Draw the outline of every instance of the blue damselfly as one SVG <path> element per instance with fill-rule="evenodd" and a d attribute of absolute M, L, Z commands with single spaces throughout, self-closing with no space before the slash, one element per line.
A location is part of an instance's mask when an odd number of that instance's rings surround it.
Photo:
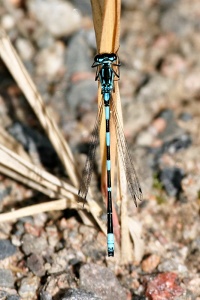
<path fill-rule="evenodd" d="M 100 82 L 102 98 L 93 132 L 89 151 L 84 169 L 79 192 L 79 196 L 86 199 L 94 165 L 94 160 L 99 138 L 99 131 L 102 119 L 103 106 L 105 110 L 106 134 L 106 158 L 107 180 L 107 242 L 108 256 L 114 256 L 114 239 L 113 228 L 112 205 L 111 174 L 110 145 L 112 138 L 110 140 L 110 117 L 112 116 L 116 128 L 117 146 L 118 147 L 120 156 L 122 160 L 130 193 L 137 207 L 137 200 L 142 200 L 142 191 L 131 159 L 122 127 L 117 112 L 116 104 L 113 100 L 112 95 L 114 91 L 114 80 L 119 80 L 120 76 L 119 72 L 120 62 L 118 56 L 114 53 L 105 53 L 103 54 L 99 54 L 95 56 L 92 68 L 96 67 L 97 68 L 95 80 L 99 80 Z M 112 115 L 110 112 L 110 107 L 112 110 Z"/>

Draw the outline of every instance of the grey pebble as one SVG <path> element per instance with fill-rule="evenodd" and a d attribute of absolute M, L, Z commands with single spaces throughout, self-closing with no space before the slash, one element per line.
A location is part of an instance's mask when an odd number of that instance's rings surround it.
<path fill-rule="evenodd" d="M 10 194 L 11 189 L 9 187 L 5 187 L 5 185 L 1 184 L 0 187 L 0 203 L 3 202 L 4 198 Z"/>
<path fill-rule="evenodd" d="M 86 0 L 71 0 L 71 1 L 76 8 L 76 9 L 80 10 L 82 14 L 91 16 L 92 18 L 92 10 L 91 6 L 90 1 Z"/>
<path fill-rule="evenodd" d="M 1 292 L 0 290 L 0 300 L 2 300 L 6 299 L 6 298 L 8 294 L 6 291 L 2 290 Z"/>
<path fill-rule="evenodd" d="M 175 271 L 180 273 L 187 274 L 188 272 L 188 271 L 187 267 L 175 259 L 168 259 L 166 260 L 160 264 L 159 263 L 158 270 L 161 272 L 171 272 Z"/>
<path fill-rule="evenodd" d="M 6 269 L 0 269 L 0 287 L 12 288 L 14 285 L 14 279 L 13 275 L 11 271 Z"/>
<path fill-rule="evenodd" d="M 61 299 L 62 300 L 100 300 L 103 298 L 98 298 L 100 297 L 94 295 L 93 293 L 84 291 L 85 290 L 79 289 L 69 289 Z"/>
<path fill-rule="evenodd" d="M 192 241 L 191 246 L 191 251 L 194 252 L 200 252 L 200 236 L 198 237 Z"/>
<path fill-rule="evenodd" d="M 39 278 L 35 276 L 28 276 L 30 277 L 26 277 L 21 280 L 21 284 L 19 289 L 18 291 L 20 296 L 24 299 L 31 299 L 35 298 L 35 295 L 37 290 L 39 286 Z"/>
<path fill-rule="evenodd" d="M 16 295 L 9 295 L 11 296 L 7 296 L 6 300 L 20 300 L 20 297 Z"/>
<path fill-rule="evenodd" d="M 93 293 L 99 297 L 104 300 L 113 299 L 117 300 L 126 299 L 126 292 L 124 288 L 122 287 L 112 271 L 108 268 L 93 264 L 87 264 L 80 268 L 80 286 L 85 290 Z"/>
<path fill-rule="evenodd" d="M 78 115 L 82 115 L 82 112 L 90 111 L 94 111 L 93 110 L 97 105 L 94 100 L 95 99 L 95 95 L 97 95 L 97 86 L 96 82 L 92 79 L 87 79 L 89 80 L 84 80 L 79 82 L 75 84 L 69 89 L 68 94 L 68 104 L 71 110 L 72 111 Z"/>
<path fill-rule="evenodd" d="M 82 111 L 88 110 L 84 107 L 89 106 L 92 110 L 91 105 L 96 106 L 95 99 L 97 95 L 98 86 L 94 79 L 95 79 L 95 72 L 93 76 L 91 66 L 93 62 L 89 55 L 89 47 L 86 41 L 87 37 L 85 33 L 81 32 L 73 37 L 70 42 L 67 53 L 66 58 L 67 71 L 67 76 L 66 81 L 71 82 L 72 75 L 81 74 L 87 76 L 81 80 L 77 80 L 76 82 L 72 82 L 69 86 L 67 100 L 67 102 L 70 108 L 74 113 L 78 114 Z"/>
<path fill-rule="evenodd" d="M 9 240 L 5 240 L 1 239 L 0 242 L 0 260 L 2 260 L 6 258 L 7 257 L 14 255 L 16 252 L 16 248 Z"/>
<path fill-rule="evenodd" d="M 137 96 L 136 95 L 136 100 L 140 102 L 144 102 L 146 103 L 158 100 L 159 99 L 168 95 L 170 89 L 173 85 L 173 81 L 169 78 L 159 75 L 152 76 L 148 83 L 141 88 Z"/>
<path fill-rule="evenodd" d="M 63 68 L 64 62 L 65 48 L 63 43 L 59 41 L 55 42 L 54 43 L 54 44 L 44 48 L 37 54 L 36 63 L 36 71 L 38 75 L 46 78 L 51 81 L 55 79 Z"/>
<path fill-rule="evenodd" d="M 184 172 L 182 169 L 175 167 L 167 167 L 160 170 L 159 174 L 159 178 L 168 195 L 171 196 L 178 196 L 180 193 L 182 189 L 182 187 L 181 182 L 184 177 Z"/>
<path fill-rule="evenodd" d="M 179 4 L 177 1 L 174 1 L 174 5 L 173 5 L 163 13 L 161 20 L 161 28 L 165 31 L 169 31 L 174 33 L 178 36 L 183 36 L 189 34 L 193 31 L 194 27 L 198 25 L 199 21 L 195 19 L 190 19 L 189 15 L 182 8 L 182 12 Z"/>
<path fill-rule="evenodd" d="M 89 55 L 89 47 L 86 41 L 87 37 L 86 33 L 81 31 L 72 37 L 69 43 L 67 52 L 66 57 L 67 72 L 67 76 L 70 77 L 75 73 L 80 72 L 87 72 L 91 71 L 91 67 L 92 62 Z"/>
<path fill-rule="evenodd" d="M 174 300 L 197 300 L 196 296 L 191 292 L 191 291 L 187 290 L 186 291 L 184 294 L 174 298 Z"/>
<path fill-rule="evenodd" d="M 26 39 L 22 38 L 18 38 L 16 41 L 16 47 L 19 53 L 20 53 L 20 57 L 25 61 L 33 60 L 34 55 L 35 53 L 34 48 L 30 41 L 29 41 Z"/>
<path fill-rule="evenodd" d="M 32 0 L 27 2 L 28 7 L 29 11 L 43 26 L 49 32 L 55 37 L 67 36 L 71 34 L 75 31 L 79 29 L 81 25 L 81 15 L 69 2 L 60 0 Z"/>
<path fill-rule="evenodd" d="M 124 8 L 128 10 L 128 9 L 131 10 L 136 8 L 138 3 L 137 4 L 137 0 L 122 0 L 122 4 L 124 7 Z"/>
<path fill-rule="evenodd" d="M 44 251 L 47 249 L 48 243 L 47 245 L 47 240 L 43 237 L 35 237 L 29 234 L 25 234 L 22 239 L 22 249 L 26 255 L 29 255 L 33 253 L 41 255 L 43 251 Z"/>
<path fill-rule="evenodd" d="M 27 261 L 27 265 L 30 270 L 37 276 L 40 277 L 44 276 L 45 272 L 44 266 L 44 262 L 42 256 L 37 254 L 32 254 L 28 257 Z"/>
<path fill-rule="evenodd" d="M 40 300 L 52 300 L 52 296 L 46 291 L 41 291 L 40 296 Z"/>
<path fill-rule="evenodd" d="M 193 118 L 192 114 L 191 114 L 187 112 L 184 112 L 180 114 L 179 117 L 180 120 L 186 122 L 191 121 Z"/>

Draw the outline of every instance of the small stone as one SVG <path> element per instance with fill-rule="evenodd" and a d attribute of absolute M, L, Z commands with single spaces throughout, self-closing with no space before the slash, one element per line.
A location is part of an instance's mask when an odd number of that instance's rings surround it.
<path fill-rule="evenodd" d="M 27 261 L 27 265 L 32 272 L 37 276 L 40 277 L 44 276 L 45 272 L 44 265 L 43 257 L 42 259 L 41 255 L 33 254 L 32 255 L 28 257 Z"/>
<path fill-rule="evenodd" d="M 39 278 L 35 276 L 29 276 L 31 277 L 26 277 L 22 279 L 20 287 L 18 292 L 21 297 L 27 299 L 34 299 L 35 297 L 36 292 L 39 286 Z"/>
<path fill-rule="evenodd" d="M 52 226 L 54 225 L 50 226 L 47 226 L 46 229 L 47 234 L 48 238 L 48 242 L 49 246 L 54 247 L 58 244 L 59 240 L 58 230 L 57 230 L 56 226 Z"/>
<path fill-rule="evenodd" d="M 25 221 L 24 226 L 26 233 L 33 235 L 35 237 L 39 237 L 41 233 L 41 228 L 39 228 L 39 227 L 32 224 L 33 223 L 26 222 Z"/>
<path fill-rule="evenodd" d="M 82 80 L 71 86 L 71 87 L 68 91 L 68 104 L 71 110 L 72 111 L 78 116 L 82 115 L 82 111 L 87 112 L 88 110 L 91 114 L 92 108 L 93 110 L 96 105 L 95 101 L 94 103 L 95 96 L 97 92 L 97 86 L 93 79 L 94 78 L 87 79 L 83 80 Z M 89 125 L 92 127 L 95 125 L 91 124 Z"/>
<path fill-rule="evenodd" d="M 168 259 L 164 261 L 159 265 L 158 270 L 161 272 L 171 272 L 176 271 L 180 273 L 186 273 L 187 275 L 188 270 L 186 266 L 180 263 L 178 260 L 174 259 Z"/>
<path fill-rule="evenodd" d="M 21 58 L 25 61 L 32 60 L 34 55 L 34 49 L 31 43 L 27 40 L 22 38 L 18 38 L 16 41 L 16 45 L 15 43 L 17 49 L 19 53 Z"/>
<path fill-rule="evenodd" d="M 167 168 L 163 168 L 160 172 L 159 176 L 160 180 L 164 187 L 166 191 L 169 196 L 178 196 L 182 190 L 181 182 L 184 177 L 184 173 L 182 169 L 175 167 L 168 168 L 167 166 Z"/>
<path fill-rule="evenodd" d="M 34 224 L 38 225 L 36 226 L 40 228 L 41 228 L 45 227 L 45 223 L 46 223 L 48 218 L 46 213 L 40 213 L 38 214 L 37 214 L 33 216 Z"/>
<path fill-rule="evenodd" d="M 16 295 L 11 295 L 7 296 L 6 300 L 20 300 L 20 297 Z"/>
<path fill-rule="evenodd" d="M 186 93 L 190 95 L 190 97 L 198 97 L 200 94 L 200 85 L 199 78 L 200 74 L 199 70 L 188 75 L 185 79 L 184 85 L 186 92 Z"/>
<path fill-rule="evenodd" d="M 28 255 L 32 254 L 33 253 L 41 255 L 44 250 L 45 252 L 48 246 L 47 241 L 44 237 L 35 237 L 29 234 L 25 234 L 23 237 L 22 242 L 23 243 L 22 248 L 25 254 Z"/>
<path fill-rule="evenodd" d="M 11 271 L 6 269 L 0 269 L 0 287 L 12 288 L 14 285 L 14 279 L 13 275 Z"/>
<path fill-rule="evenodd" d="M 42 291 L 40 294 L 40 300 L 52 300 L 52 296 L 46 291 Z"/>
<path fill-rule="evenodd" d="M 173 300 L 177 297 L 182 295 L 184 291 L 183 289 L 178 282 L 178 278 L 177 274 L 173 273 L 163 273 L 159 274 L 153 279 L 147 283 L 147 286 L 145 295 L 151 300 L 158 300 L 162 299 Z"/>
<path fill-rule="evenodd" d="M 155 76 L 143 87 L 142 87 L 139 93 L 136 98 L 138 102 L 142 102 L 146 103 L 154 101 L 163 97 L 166 95 L 167 97 L 168 92 L 170 89 L 173 83 L 171 79 L 165 77 L 159 76 Z"/>
<path fill-rule="evenodd" d="M 57 273 L 62 272 L 66 269 L 68 262 L 70 259 L 74 258 L 75 254 L 74 253 L 70 256 L 69 252 L 64 248 L 63 249 L 57 252 L 52 254 L 51 261 L 51 265 L 46 264 L 45 267 L 49 274 Z M 77 256 L 77 253 L 76 254 Z"/>
<path fill-rule="evenodd" d="M 126 291 L 120 284 L 112 271 L 105 267 L 102 267 L 98 265 L 92 264 L 87 264 L 80 268 L 80 286 L 87 291 L 93 293 L 102 299 L 113 299 L 117 300 L 126 299 Z"/>
<path fill-rule="evenodd" d="M 8 298 L 6 298 L 8 294 L 6 291 L 2 290 L 0 292 L 0 300 L 5 300 Z"/>
<path fill-rule="evenodd" d="M 80 15 L 69 2 L 60 0 L 33 0 L 27 2 L 28 8 L 30 12 L 43 26 L 45 28 L 55 37 L 69 36 L 71 34 L 75 31 L 80 28 L 81 24 L 81 17 Z"/>
<path fill-rule="evenodd" d="M 184 122 L 187 122 L 192 120 L 193 118 L 192 114 L 191 114 L 187 112 L 184 112 L 179 115 L 179 119 Z"/>
<path fill-rule="evenodd" d="M 137 145 L 142 146 L 151 146 L 153 142 L 153 136 L 151 132 L 147 131 L 143 131 L 142 133 L 141 131 L 139 135 L 138 133 L 138 136 L 136 140 Z"/>
<path fill-rule="evenodd" d="M 106 250 L 101 248 L 103 247 L 102 246 L 97 240 L 94 244 L 94 240 L 92 241 L 86 241 L 82 247 L 82 250 L 83 254 L 87 257 L 89 257 L 95 261 L 97 261 L 106 255 Z"/>
<path fill-rule="evenodd" d="M 90 3 L 88 0 L 74 0 L 72 1 L 75 7 L 79 10 L 85 15 L 86 14 L 92 16 L 91 4 Z"/>
<path fill-rule="evenodd" d="M 200 179 L 198 174 L 194 175 L 191 171 L 182 181 L 182 187 L 185 194 L 188 198 L 189 199 L 195 199 L 195 201 L 199 192 L 200 180 Z"/>
<path fill-rule="evenodd" d="M 164 131 L 167 125 L 166 120 L 163 118 L 159 117 L 155 119 L 152 124 L 150 130 L 153 134 L 154 132 L 154 135 L 158 135 L 160 133 Z"/>
<path fill-rule="evenodd" d="M 4 239 L 0 240 L 0 260 L 2 260 L 6 258 L 15 254 L 16 252 L 16 247 L 8 240 L 2 240 Z"/>
<path fill-rule="evenodd" d="M 149 273 L 155 270 L 158 265 L 160 262 L 160 256 L 159 256 L 155 254 L 151 254 L 153 255 L 149 255 L 145 260 L 143 260 L 142 264 L 142 268 L 144 272 L 149 272 Z"/>
<path fill-rule="evenodd" d="M 198 275 L 197 275 L 195 279 L 194 277 L 191 281 L 190 279 L 189 286 L 189 288 L 194 294 L 199 295 L 200 295 L 200 279 Z"/>
<path fill-rule="evenodd" d="M 64 62 L 64 57 L 65 51 L 64 44 L 58 41 L 52 45 L 41 50 L 37 56 L 36 62 L 37 66 L 37 67 L 36 71 L 39 76 L 47 76 L 48 79 L 56 78 L 63 70 Z"/>
<path fill-rule="evenodd" d="M 11 237 L 12 244 L 17 247 L 20 247 L 21 245 L 21 241 L 19 237 L 17 235 L 13 234 Z"/>
<path fill-rule="evenodd" d="M 94 295 L 93 293 L 87 292 L 83 290 L 79 289 L 69 289 L 61 299 L 62 300 L 100 300 L 104 298 L 99 298 L 99 297 Z"/>
<path fill-rule="evenodd" d="M 13 16 L 12 16 L 8 14 L 4 14 L 6 15 L 2 15 L 1 18 L 1 25 L 4 29 L 8 31 L 14 28 L 15 24 L 15 20 L 14 20 Z"/>
<path fill-rule="evenodd" d="M 185 73 L 187 70 L 187 64 L 185 59 L 179 55 L 177 54 L 169 54 L 165 59 L 161 67 L 161 71 L 165 77 L 177 78 L 178 75 L 181 74 Z"/>

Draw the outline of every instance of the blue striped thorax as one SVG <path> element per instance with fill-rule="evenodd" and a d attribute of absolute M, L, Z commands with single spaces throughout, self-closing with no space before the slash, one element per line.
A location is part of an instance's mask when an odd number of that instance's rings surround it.
<path fill-rule="evenodd" d="M 114 53 L 106 53 L 102 54 L 95 55 L 94 62 L 92 66 L 93 67 L 99 67 L 96 76 L 96 80 L 99 79 L 101 84 L 101 90 L 103 97 L 106 102 L 110 100 L 111 94 L 114 88 L 114 76 L 115 76 L 119 75 L 113 70 L 113 65 L 117 65 L 117 55 Z"/>

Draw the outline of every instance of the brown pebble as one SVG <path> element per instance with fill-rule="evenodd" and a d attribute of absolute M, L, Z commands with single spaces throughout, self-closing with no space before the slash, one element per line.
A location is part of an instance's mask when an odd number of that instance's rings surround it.
<path fill-rule="evenodd" d="M 27 265 L 32 272 L 37 276 L 40 277 L 44 276 L 45 272 L 44 266 L 44 262 L 42 256 L 37 254 L 32 254 L 28 257 L 27 261 Z"/>
<path fill-rule="evenodd" d="M 160 139 L 156 139 L 152 142 L 151 147 L 155 148 L 159 148 L 163 145 L 163 141 Z"/>
<path fill-rule="evenodd" d="M 156 255 L 157 254 L 153 254 L 147 257 L 147 258 L 143 260 L 142 264 L 142 268 L 144 272 L 149 272 L 147 273 L 151 272 L 156 269 L 156 268 L 160 262 L 160 256 Z"/>
<path fill-rule="evenodd" d="M 160 118 L 156 118 L 153 122 L 151 126 L 156 135 L 157 135 L 165 130 L 165 129 L 167 125 L 166 121 L 163 118 L 159 117 Z"/>

